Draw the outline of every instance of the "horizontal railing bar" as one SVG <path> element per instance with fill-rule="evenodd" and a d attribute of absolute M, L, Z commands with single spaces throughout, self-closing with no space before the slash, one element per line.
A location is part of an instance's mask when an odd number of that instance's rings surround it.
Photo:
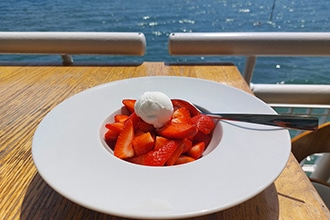
<path fill-rule="evenodd" d="M 251 88 L 255 95 L 267 103 L 280 104 L 290 103 L 290 105 L 294 104 L 323 105 L 330 105 L 330 85 L 301 85 L 279 84 L 251 84 Z"/>
<path fill-rule="evenodd" d="M 116 55 L 144 55 L 146 46 L 146 41 L 144 33 L 126 32 L 0 32 L 0 53 L 5 54 L 82 54 Z"/>
<path fill-rule="evenodd" d="M 266 103 L 270 106 L 276 108 L 303 108 L 320 109 L 330 109 L 330 105 L 316 104 L 299 104 L 283 103 Z M 321 114 L 319 115 L 323 115 L 325 114 Z"/>
<path fill-rule="evenodd" d="M 173 33 L 169 35 L 169 42 L 168 47 L 170 55 L 208 55 L 253 56 L 330 56 L 330 33 L 320 32 L 247 32 L 221 33 L 217 32 L 215 33 Z"/>

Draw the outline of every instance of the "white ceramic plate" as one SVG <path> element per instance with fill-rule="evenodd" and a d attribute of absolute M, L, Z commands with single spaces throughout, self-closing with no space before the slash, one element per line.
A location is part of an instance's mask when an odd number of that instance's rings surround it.
<path fill-rule="evenodd" d="M 226 123 L 222 122 L 218 125 L 215 137 L 221 140 L 219 144 L 215 140 L 211 148 L 215 149 L 197 161 L 183 165 L 168 167 L 150 167 L 132 164 L 114 157 L 103 144 L 100 133 L 107 117 L 121 107 L 121 101 L 125 98 L 136 98 L 146 91 L 161 91 L 165 93 L 171 98 L 183 98 L 205 107 L 212 111 L 227 112 L 273 113 L 273 110 L 257 98 L 242 91 L 216 82 L 184 77 L 140 77 L 117 81 L 95 87 L 80 93 L 64 101 L 55 108 L 42 120 L 34 135 L 32 151 L 34 162 L 41 176 L 52 188 L 65 197 L 85 207 L 101 212 L 118 216 L 147 219 L 156 218 L 180 218 L 204 215 L 225 209 L 234 206 L 247 200 L 262 191 L 274 181 L 285 167 L 290 153 L 290 137 L 287 130 L 267 126 L 236 122 Z"/>

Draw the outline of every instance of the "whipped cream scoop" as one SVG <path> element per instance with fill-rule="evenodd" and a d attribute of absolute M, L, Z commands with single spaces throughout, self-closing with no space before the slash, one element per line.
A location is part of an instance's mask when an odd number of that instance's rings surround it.
<path fill-rule="evenodd" d="M 155 91 L 148 91 L 150 92 L 146 92 L 139 97 L 136 101 L 134 108 L 137 115 L 142 118 L 145 122 L 151 124 L 156 128 L 160 128 L 170 120 L 173 112 L 173 105 L 170 98 L 168 96 L 161 92 Z"/>

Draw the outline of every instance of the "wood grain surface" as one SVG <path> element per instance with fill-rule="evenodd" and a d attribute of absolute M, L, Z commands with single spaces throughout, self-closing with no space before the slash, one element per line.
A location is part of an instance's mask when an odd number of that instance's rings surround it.
<path fill-rule="evenodd" d="M 126 219 L 96 212 L 80 206 L 68 200 L 50 188 L 40 176 L 33 163 L 31 151 L 32 138 L 37 127 L 46 114 L 61 102 L 71 96 L 91 87 L 108 82 L 134 77 L 165 75 L 170 76 L 182 76 L 203 78 L 220 82 L 243 90 L 247 92 L 252 93 L 235 66 L 230 64 L 179 65 L 156 62 L 148 62 L 138 65 L 68 66 L 49 66 L 36 65 L 22 66 L 14 65 L 0 66 L 0 194 L 0 219 L 20 219 L 24 220 L 41 219 L 107 219 L 117 220 Z M 324 204 L 293 156 L 291 155 L 286 168 L 277 180 L 265 190 L 253 198 L 241 204 L 226 210 L 209 215 L 193 218 L 197 220 L 257 219 L 330 219 L 329 211 Z M 258 178 L 252 171 L 251 178 Z M 241 186 L 244 187 L 244 179 Z"/>

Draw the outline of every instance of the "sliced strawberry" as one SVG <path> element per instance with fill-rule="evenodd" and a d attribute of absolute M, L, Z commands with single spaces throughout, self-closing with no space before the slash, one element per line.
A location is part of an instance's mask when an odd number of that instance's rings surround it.
<path fill-rule="evenodd" d="M 156 136 L 155 139 L 155 143 L 154 150 L 158 150 L 159 149 L 163 146 L 167 144 L 167 143 L 171 141 L 170 139 L 165 138 L 161 136 Z"/>
<path fill-rule="evenodd" d="M 115 122 L 119 122 L 124 123 L 127 119 L 129 116 L 124 114 L 118 114 L 114 116 L 114 120 Z"/>
<path fill-rule="evenodd" d="M 177 144 L 174 142 L 176 141 L 170 141 L 170 142 L 163 146 L 157 150 L 153 150 L 148 152 L 148 153 L 136 156 L 128 159 L 128 161 L 133 163 L 150 166 L 164 166 L 167 161 L 175 151 L 177 147 Z"/>
<path fill-rule="evenodd" d="M 189 110 L 190 113 L 192 117 L 196 115 L 200 114 L 194 107 L 184 102 L 182 102 L 179 100 L 171 100 L 174 107 L 174 109 L 178 109 L 179 108 L 184 107 Z"/>
<path fill-rule="evenodd" d="M 114 155 L 122 159 L 132 157 L 134 156 L 134 150 L 132 145 L 134 134 L 133 124 L 132 120 L 129 119 L 125 121 L 124 126 L 117 139 L 114 149 Z"/>
<path fill-rule="evenodd" d="M 183 155 L 181 155 L 177 160 L 175 163 L 175 165 L 183 164 L 195 161 L 195 159 L 189 156 Z"/>
<path fill-rule="evenodd" d="M 205 149 L 205 145 L 204 142 L 200 142 L 196 144 L 191 147 L 191 149 L 187 151 L 187 155 L 191 156 L 192 158 L 197 159 L 201 157 Z"/>
<path fill-rule="evenodd" d="M 182 140 L 183 148 L 183 152 L 187 152 L 192 146 L 192 141 L 187 138 L 186 138 Z"/>
<path fill-rule="evenodd" d="M 212 134 L 204 134 L 203 132 L 199 131 L 198 131 L 196 135 L 193 138 L 193 143 L 204 142 L 205 146 L 209 146 L 207 145 L 209 144 L 211 140 Z"/>
<path fill-rule="evenodd" d="M 191 121 L 191 117 L 190 113 L 188 109 L 184 107 L 181 107 L 177 109 L 173 112 L 171 121 L 175 123 L 190 123 Z"/>
<path fill-rule="evenodd" d="M 138 115 L 134 112 L 127 117 L 129 118 L 133 121 L 134 129 L 135 130 L 140 130 L 144 132 L 150 132 L 154 133 L 154 129 L 155 130 L 153 125 L 151 124 L 149 124 L 144 121 L 138 116 L 136 116 Z"/>
<path fill-rule="evenodd" d="M 132 113 L 127 117 L 131 120 L 132 120 L 134 128 L 136 127 L 136 125 L 139 121 L 140 120 L 141 120 L 139 116 L 136 116 L 138 115 L 134 112 Z"/>
<path fill-rule="evenodd" d="M 104 140 L 107 142 L 109 141 L 113 141 L 117 140 L 117 138 L 119 134 L 119 132 L 109 129 L 109 131 L 108 129 L 104 136 Z"/>
<path fill-rule="evenodd" d="M 200 115 L 195 116 L 191 119 L 192 123 L 196 124 L 198 130 L 206 134 L 210 134 L 213 130 L 215 126 L 215 124 L 213 120 L 209 116 L 202 114 L 198 114 Z"/>
<path fill-rule="evenodd" d="M 175 163 L 181 155 L 183 153 L 184 147 L 184 146 L 181 141 L 178 141 L 182 143 L 177 144 L 177 148 L 176 149 L 169 159 L 167 161 L 165 165 L 170 166 L 175 164 Z"/>
<path fill-rule="evenodd" d="M 138 129 L 145 132 L 150 132 L 154 131 L 154 126 L 151 124 L 147 123 L 144 121 L 139 117 L 139 121 L 138 119 L 136 126 L 136 129 Z"/>
<path fill-rule="evenodd" d="M 142 130 L 134 130 L 134 138 L 133 139 L 138 136 L 143 134 L 147 132 L 143 132 Z M 134 128 L 134 125 L 133 126 Z"/>
<path fill-rule="evenodd" d="M 121 131 L 123 127 L 123 123 L 116 122 L 112 123 L 109 123 L 104 126 L 108 129 L 104 136 L 104 138 L 106 142 L 111 141 L 113 141 L 117 140 L 118 136 Z"/>
<path fill-rule="evenodd" d="M 105 125 L 105 127 L 109 129 L 109 130 L 113 130 L 113 131 L 118 133 L 118 135 L 123 128 L 124 127 L 124 123 L 120 122 L 113 122 L 115 123 L 110 123 Z"/>
<path fill-rule="evenodd" d="M 122 102 L 123 104 L 129 112 L 129 113 L 133 113 L 134 111 L 134 107 L 136 100 L 132 99 L 123 99 Z"/>
<path fill-rule="evenodd" d="M 175 123 L 169 122 L 171 123 L 168 123 L 162 127 L 156 130 L 157 134 L 166 138 L 173 139 L 182 139 L 190 137 L 195 135 L 197 132 L 198 131 L 195 125 L 194 124 L 184 123 Z"/>
<path fill-rule="evenodd" d="M 148 133 L 143 133 L 139 135 L 134 137 L 132 142 L 135 155 L 139 155 L 144 154 L 148 152 L 153 149 L 154 145 L 154 140 L 150 132 L 146 132 Z"/>

